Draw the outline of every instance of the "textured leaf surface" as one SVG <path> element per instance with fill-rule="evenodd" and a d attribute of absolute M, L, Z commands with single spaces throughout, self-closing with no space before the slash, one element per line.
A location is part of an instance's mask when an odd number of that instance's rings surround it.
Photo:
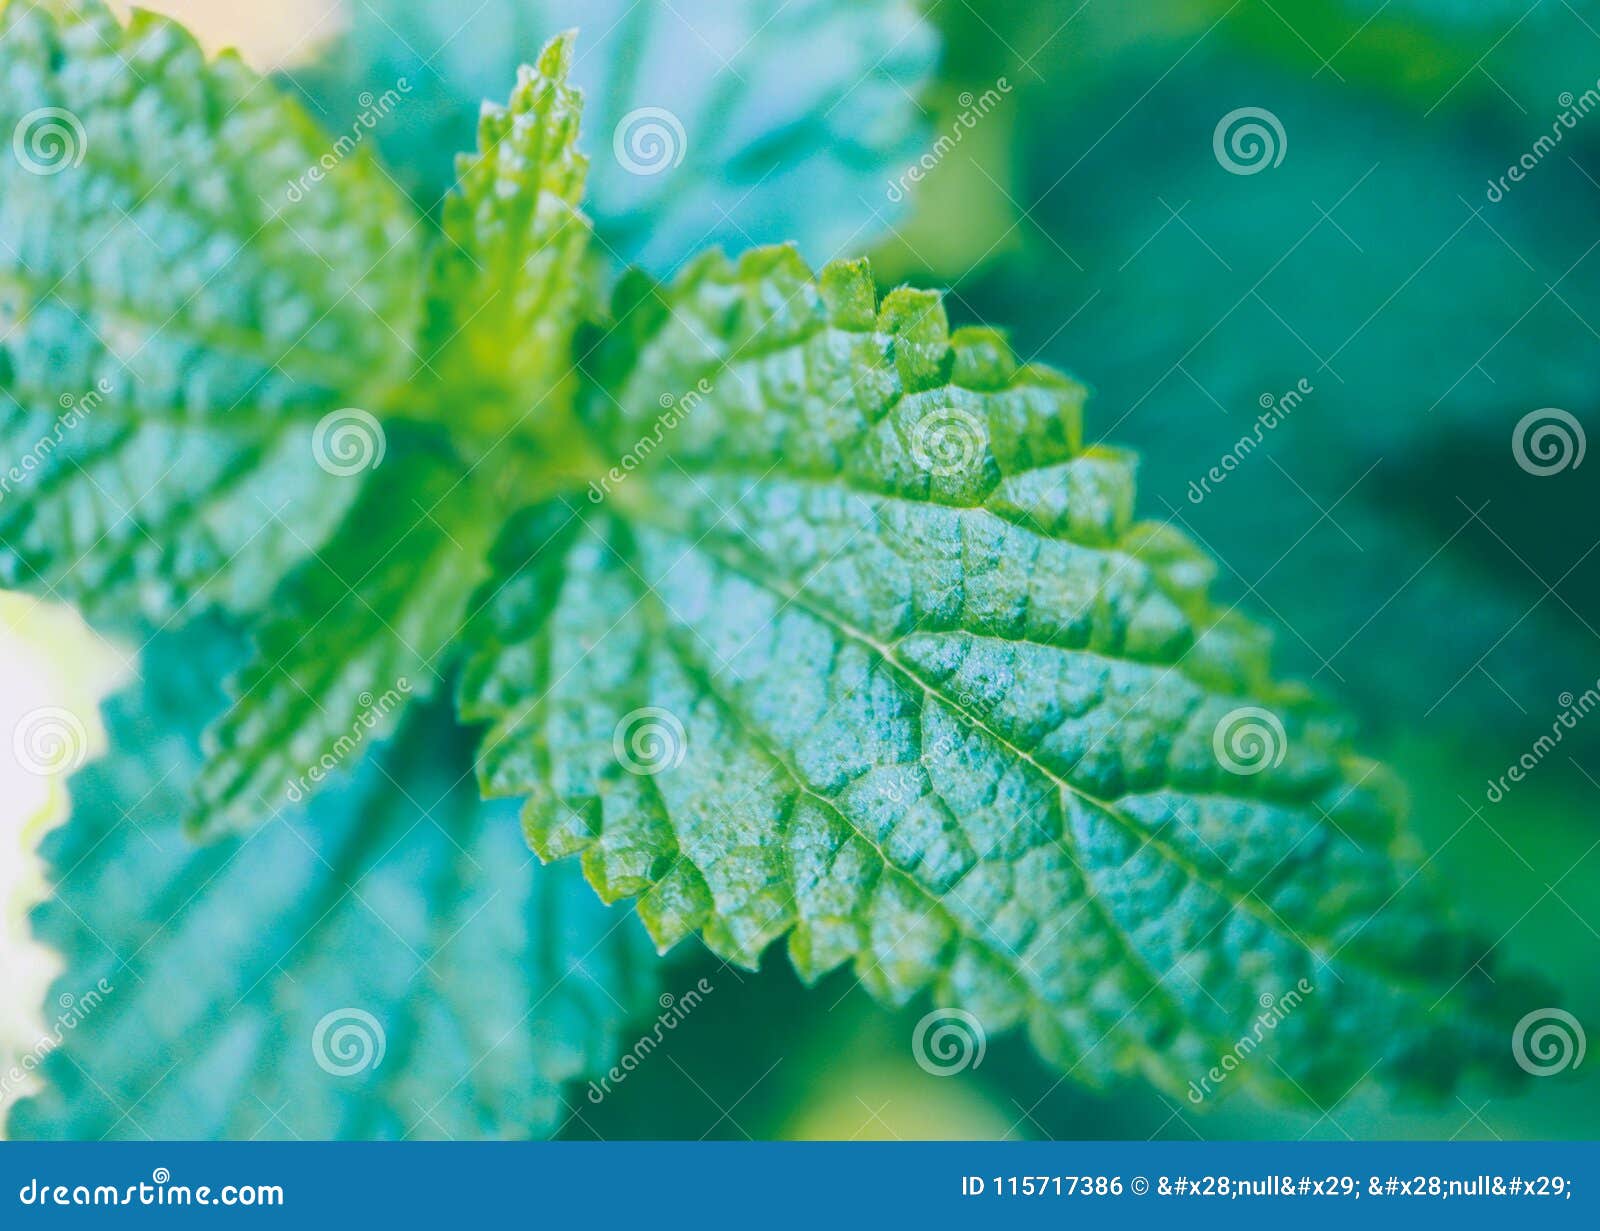
<path fill-rule="evenodd" d="M 408 702 L 431 693 L 467 613 L 525 449 L 505 437 L 520 430 L 538 454 L 572 447 L 560 430 L 571 430 L 572 340 L 587 283 L 580 275 L 589 229 L 578 209 L 586 163 L 575 151 L 580 102 L 566 82 L 573 40 L 568 36 L 551 41 L 535 66 L 522 68 L 508 108 L 485 106 L 477 152 L 462 156 L 460 187 L 446 203 L 429 297 L 427 380 L 403 402 L 446 419 L 455 441 L 402 426 L 388 433 L 374 420 L 352 422 L 352 463 L 368 463 L 361 496 L 334 536 L 277 591 L 258 635 L 258 655 L 233 684 L 234 704 L 207 740 L 211 757 L 199 780 L 191 821 L 203 834 L 248 825 L 319 789 L 321 782 L 390 732 Z M 330 460 L 338 470 L 337 441 L 324 445 Z"/>
<path fill-rule="evenodd" d="M 462 475 L 447 451 L 403 439 L 365 485 L 361 500 L 331 541 L 284 584 L 256 632 L 256 653 L 231 684 L 231 706 L 207 738 L 208 761 L 199 777 L 190 822 L 204 834 L 247 827 L 316 792 L 330 773 L 349 771 L 370 746 L 390 734 L 410 702 L 432 694 L 486 567 L 485 557 L 495 528 L 493 500 L 482 473 Z"/>
<path fill-rule="evenodd" d="M 70 410 L 24 411 L 0 409 L 2 448 L 19 463 L 22 479 L 0 501 L 0 578 L 6 584 L 72 599 L 97 619 L 164 621 L 214 605 L 236 612 L 262 606 L 278 578 L 327 538 L 359 489 L 352 480 L 331 475 L 313 463 L 314 425 L 289 423 L 239 426 L 113 421 L 110 407 L 94 410 L 88 419 Z"/>
<path fill-rule="evenodd" d="M 615 483 L 603 507 L 547 508 L 527 518 L 497 564 L 511 579 L 492 603 L 461 693 L 466 718 L 490 722 L 479 771 L 491 795 L 529 794 L 523 818 L 536 851 L 548 858 L 577 854 L 604 898 L 641 894 L 640 913 L 662 947 L 700 930 L 715 951 L 749 965 L 780 935 L 808 979 L 851 959 L 868 987 L 895 1003 L 921 990 L 977 1013 L 991 1031 L 1021 1021 L 1043 1051 L 1085 1077 L 1139 1070 L 1174 1090 L 1218 1061 L 1271 1002 L 1305 981 L 1315 989 L 1263 1046 L 1275 1063 L 1251 1065 L 1251 1080 L 1288 1099 L 1338 1096 L 1381 1057 L 1398 1081 L 1447 1085 L 1465 1067 L 1508 1068 L 1480 951 L 1449 930 L 1408 863 L 1386 774 L 1347 751 L 1340 728 L 1297 690 L 1270 682 L 1264 636 L 1206 599 L 1212 565 L 1178 535 L 1132 522 L 1133 474 L 1126 454 L 1080 446 L 1081 387 L 1049 370 L 1020 367 L 990 330 L 949 330 L 936 295 L 898 290 L 879 307 L 864 264 L 830 265 L 815 282 L 792 250 L 762 250 L 733 265 L 713 255 L 665 290 L 636 281 L 616 307 L 620 326 L 598 350 L 593 420 L 602 444 L 622 456 L 656 440 L 647 464 Z M 1279 727 L 1257 772 L 1230 772 L 1238 711 L 1255 709 Z M 710 390 L 662 434 L 661 392 Z"/>
<path fill-rule="evenodd" d="M 440 389 L 440 412 L 461 427 L 500 437 L 526 419 L 545 421 L 570 398 L 572 340 L 585 284 L 581 273 L 590 229 L 579 209 L 588 163 L 576 150 L 581 101 L 566 82 L 574 46 L 571 35 L 552 40 L 533 67 L 520 68 L 508 107 L 485 106 L 479 125 L 477 151 L 459 159 L 457 187 L 444 202 L 440 248 L 430 303 L 430 367 Z"/>
<path fill-rule="evenodd" d="M 95 0 L 51 5 L 10 3 L 0 15 L 0 128 L 14 140 L 0 167 L 0 440 L 10 472 L 0 507 L 0 582 L 54 590 L 99 612 L 166 618 L 188 597 L 246 606 L 330 531 L 343 494 L 309 460 L 310 420 L 345 403 L 375 402 L 409 371 L 418 313 L 419 247 L 409 206 L 372 162 L 357 151 L 292 203 L 286 188 L 330 152 L 327 141 L 303 113 L 229 55 L 209 62 L 179 25 L 144 12 L 123 27 Z"/>
<path fill-rule="evenodd" d="M 413 0 L 375 0 L 353 7 L 351 37 L 328 71 L 310 81 L 319 100 L 338 116 L 362 90 L 386 88 L 403 76 L 413 88 L 404 106 L 375 132 L 394 165 L 411 173 L 422 205 L 432 208 L 450 187 L 454 153 L 469 146 L 480 99 L 503 97 L 519 66 L 560 29 L 581 27 L 572 76 L 587 98 L 588 152 L 594 160 L 591 207 L 604 246 L 618 260 L 669 269 L 709 242 L 736 246 L 795 239 L 818 260 L 864 246 L 889 212 L 884 183 L 921 153 L 915 99 L 932 69 L 937 48 L 931 30 L 903 0 L 768 0 L 736 5 L 713 0 L 478 0 L 466 10 Z M 648 172 L 630 171 L 613 151 L 623 118 L 643 109 L 671 114 L 682 139 L 661 123 L 665 154 L 633 148 Z M 795 54 L 800 47 L 828 47 L 827 54 Z"/>
<path fill-rule="evenodd" d="M 113 707 L 112 746 L 125 750 L 74 781 L 75 818 L 46 845 L 59 885 L 54 899 L 36 914 L 37 931 L 67 959 L 55 992 L 80 998 L 103 978 L 112 988 L 50 1057 L 43 1095 L 18 1107 L 11 1126 L 16 1136 L 86 1138 L 489 1137 L 546 1135 L 565 1118 L 560 1085 L 607 1066 L 620 1048 L 620 1024 L 650 1003 L 657 964 L 634 921 L 601 906 L 571 870 L 537 868 L 504 810 L 475 801 L 462 740 L 438 709 L 418 716 L 389 752 L 349 786 L 320 798 L 308 818 L 280 818 L 243 842 L 196 850 L 174 825 L 198 767 L 195 722 L 241 648 L 209 632 L 157 642 L 146 664 L 146 687 Z M 352 1008 L 370 1014 L 384 1033 L 382 1062 L 344 1077 L 320 1067 L 312 1038 L 325 1015 Z M 355 1064 L 358 1052 L 324 1051 L 334 1065 Z"/>

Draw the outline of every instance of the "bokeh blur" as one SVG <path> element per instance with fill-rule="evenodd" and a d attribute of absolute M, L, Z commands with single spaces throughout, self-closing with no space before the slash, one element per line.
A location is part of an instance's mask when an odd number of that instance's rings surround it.
<path fill-rule="evenodd" d="M 822 130 L 782 137 L 821 152 L 781 191 L 701 176 L 691 201 L 628 200 L 602 174 L 610 124 L 589 127 L 597 197 L 615 253 L 668 271 L 705 237 L 731 248 L 798 237 L 813 261 L 868 249 L 881 280 L 949 288 L 954 319 L 1008 327 L 1019 354 L 1067 369 L 1094 388 L 1087 433 L 1143 455 L 1141 513 L 1187 530 L 1219 561 L 1218 591 L 1275 630 L 1279 663 L 1352 712 L 1363 749 L 1394 764 L 1410 790 L 1412 825 L 1432 874 L 1509 963 L 1541 971 L 1579 1022 L 1600 1025 L 1600 717 L 1579 718 L 1513 789 L 1493 789 L 1600 679 L 1600 534 L 1594 516 L 1600 462 L 1581 457 L 1600 407 L 1600 6 L 1577 0 L 931 0 L 883 56 L 906 59 L 889 98 L 838 92 Z M 1265 1109 L 1240 1096 L 1200 1112 L 1135 1083 L 1091 1091 L 1046 1068 L 1018 1037 L 992 1038 L 982 1064 L 953 1082 L 928 1076 L 906 1046 L 922 1005 L 898 1015 L 874 1006 L 843 971 L 808 992 L 775 951 L 757 975 L 686 953 L 670 983 L 716 982 L 715 1001 L 672 1035 L 670 1049 L 564 1127 L 570 1137 L 1514 1138 L 1600 1135 L 1600 1066 L 1592 1062 L 1509 1095 L 1406 1107 L 1363 1087 L 1321 1113 Z M 360 92 L 412 73 L 418 96 L 376 134 L 398 176 L 426 207 L 450 165 L 436 153 L 472 130 L 471 98 L 504 92 L 513 66 L 563 25 L 581 26 L 579 75 L 646 74 L 675 99 L 712 90 L 696 50 L 635 62 L 650 42 L 633 8 L 670 27 L 669 6 L 592 5 L 546 4 L 511 36 L 458 4 L 155 2 L 275 73 L 333 131 Z M 772 107 L 862 54 L 847 21 L 782 50 L 789 69 Z M 690 151 L 739 142 L 742 113 L 710 111 L 715 130 L 689 129 Z M 870 131 L 887 110 L 914 107 L 912 138 Z M 460 29 L 444 45 L 424 43 L 430 22 Z M 429 10 L 405 27 L 393 9 Z"/>

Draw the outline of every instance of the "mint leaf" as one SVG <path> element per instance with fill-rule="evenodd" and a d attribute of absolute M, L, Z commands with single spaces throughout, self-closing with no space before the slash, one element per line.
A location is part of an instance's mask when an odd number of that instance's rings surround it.
<path fill-rule="evenodd" d="M 10 1129 L 19 1137 L 170 1139 L 379 1137 L 463 1138 L 547 1136 L 566 1118 L 562 1084 L 599 1073 L 622 1050 L 624 1022 L 653 1003 L 657 965 L 634 922 L 599 905 L 571 869 L 538 869 L 503 810 L 475 802 L 461 735 L 437 709 L 418 713 L 399 739 L 350 784 L 318 799 L 306 821 L 277 819 L 246 841 L 195 849 L 173 825 L 200 767 L 195 718 L 217 702 L 215 682 L 240 660 L 241 643 L 207 624 L 194 633 L 157 640 L 145 660 L 145 688 L 112 706 L 113 756 L 74 781 L 75 817 L 45 846 L 58 878 L 54 898 L 36 913 L 37 930 L 65 959 L 56 995 L 98 994 L 44 1066 L 45 1091 L 17 1107 Z M 365 1031 L 365 1041 L 346 1054 L 326 1040 L 339 1023 Z M 342 1012 L 324 1035 L 321 1065 L 314 1044 L 320 1022 Z"/>
<path fill-rule="evenodd" d="M 571 70 L 587 101 L 593 213 L 603 250 L 621 262 L 670 269 L 707 243 L 737 246 L 794 240 L 818 260 L 870 242 L 894 211 L 884 198 L 885 183 L 922 153 L 917 98 L 932 72 L 938 46 L 931 29 L 905 0 L 766 0 L 733 6 L 713 0 L 476 0 L 468 12 L 412 0 L 370 0 L 351 11 L 351 33 L 322 71 L 295 76 L 334 117 L 345 117 L 361 91 L 386 89 L 403 77 L 410 89 L 404 106 L 380 122 L 373 134 L 428 210 L 452 187 L 454 153 L 470 144 L 481 98 L 502 98 L 518 67 L 556 32 L 577 25 L 585 32 Z M 614 153 L 615 144 L 652 140 L 642 123 L 663 139 L 656 162 L 635 143 L 632 170 Z M 828 47 L 827 55 L 796 55 L 799 46 Z"/>
<path fill-rule="evenodd" d="M 0 15 L 0 128 L 13 139 L 0 164 L 0 438 L 8 468 L 0 485 L 0 582 L 48 588 L 101 614 L 166 619 L 189 599 L 246 608 L 332 529 L 343 493 L 303 463 L 315 420 L 344 405 L 376 405 L 409 373 L 418 311 L 419 246 L 415 219 L 382 171 L 359 151 L 342 159 L 302 112 L 228 54 L 209 62 L 181 26 L 141 11 L 124 27 L 96 0 L 66 4 L 10 4 Z M 292 203 L 285 187 L 314 170 L 322 179 Z"/>
<path fill-rule="evenodd" d="M 249 825 L 318 791 L 322 782 L 390 733 L 411 698 L 431 694 L 480 581 L 502 501 L 521 496 L 522 453 L 556 454 L 572 421 L 572 338 L 586 285 L 581 275 L 589 228 L 578 209 L 586 163 L 575 149 L 580 103 L 566 81 L 573 39 L 552 40 L 535 67 L 522 69 L 508 108 L 485 107 L 477 152 L 461 158 L 459 190 L 446 201 L 428 297 L 426 374 L 403 409 L 442 420 L 472 457 L 455 452 L 449 442 L 403 429 L 387 433 L 375 418 L 351 422 L 349 466 L 330 461 L 338 474 L 352 468 L 365 486 L 360 500 L 328 543 L 284 584 L 259 632 L 257 656 L 233 684 L 234 704 L 208 738 L 209 761 L 199 779 L 190 821 L 203 834 Z"/>
<path fill-rule="evenodd" d="M 256 634 L 256 652 L 230 686 L 233 703 L 205 741 L 209 758 L 197 779 L 189 822 L 202 834 L 247 827 L 316 793 L 331 774 L 348 771 L 373 744 L 390 734 L 411 701 L 431 694 L 447 665 L 444 658 L 468 612 L 469 598 L 486 573 L 485 558 L 496 523 L 488 470 L 466 474 L 434 443 L 400 438 L 337 534 L 283 585 Z"/>
<path fill-rule="evenodd" d="M 519 70 L 508 108 L 486 105 L 480 120 L 477 152 L 459 158 L 457 187 L 443 203 L 442 233 L 430 297 L 429 343 L 444 415 L 461 428 L 481 431 L 492 441 L 508 430 L 508 407 L 536 427 L 570 402 L 572 332 L 582 312 L 582 268 L 589 236 L 588 223 L 579 210 L 588 163 L 575 149 L 581 102 L 566 80 L 573 53 L 571 35 L 551 41 L 533 67 Z"/>
<path fill-rule="evenodd" d="M 1179 534 L 1133 521 L 1132 459 L 1081 443 L 1082 387 L 1050 370 L 1019 366 L 992 330 L 949 330 L 938 295 L 901 289 L 879 304 L 865 263 L 829 265 L 815 281 L 793 250 L 769 248 L 731 263 L 713 254 L 665 289 L 636 279 L 618 297 L 615 330 L 597 346 L 588 416 L 601 446 L 623 460 L 580 501 L 531 513 L 497 553 L 501 586 L 477 630 L 460 700 L 464 718 L 488 723 L 479 776 L 489 795 L 528 795 L 523 824 L 541 857 L 578 855 L 603 898 L 640 895 L 639 912 L 662 949 L 698 930 L 716 953 L 751 967 L 779 936 L 807 980 L 850 960 L 867 988 L 895 1004 L 926 988 L 996 1030 L 1022 1023 L 1041 1050 L 1082 1078 L 1138 1071 L 1176 1092 L 1249 1031 L 1265 1005 L 1297 988 L 1317 1006 L 1284 1020 L 1248 1080 L 1287 1101 L 1335 1098 L 1362 1077 L 1381 1038 L 1389 1077 L 1423 1087 L 1446 1087 L 1467 1068 L 1505 1069 L 1497 988 L 1417 873 L 1396 825 L 1397 792 L 1384 771 L 1348 750 L 1342 725 L 1295 688 L 1271 682 L 1264 635 L 1206 597 L 1213 566 Z"/>
<path fill-rule="evenodd" d="M 115 386 L 71 397 L 72 406 L 29 410 L 0 396 L 0 447 L 13 462 L 7 477 L 15 480 L 0 495 L 0 582 L 74 601 L 95 619 L 119 623 L 179 620 L 212 606 L 243 613 L 263 606 L 277 580 L 328 538 L 360 487 L 313 464 L 315 424 L 289 421 L 234 425 L 138 419 L 130 406 L 114 404 Z"/>

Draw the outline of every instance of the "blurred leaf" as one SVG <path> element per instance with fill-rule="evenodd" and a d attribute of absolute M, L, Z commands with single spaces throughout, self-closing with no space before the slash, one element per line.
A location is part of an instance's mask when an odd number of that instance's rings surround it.
<path fill-rule="evenodd" d="M 500 495 L 489 486 L 497 468 L 483 465 L 464 474 L 446 450 L 396 434 L 387 462 L 370 477 L 350 515 L 321 550 L 286 579 L 253 629 L 254 650 L 228 683 L 229 708 L 204 735 L 206 763 L 194 781 L 185 822 L 203 838 L 244 831 L 268 819 L 287 801 L 316 796 L 335 768 L 347 774 L 372 748 L 392 734 L 409 707 L 431 695 L 449 666 L 448 655 L 468 614 L 473 592 L 485 576 Z"/>
<path fill-rule="evenodd" d="M 360 94 L 408 85 L 402 104 L 374 125 L 374 136 L 425 209 L 431 210 L 451 184 L 454 153 L 469 147 L 480 100 L 505 96 L 521 62 L 531 61 L 544 41 L 568 26 L 582 27 L 571 71 L 585 97 L 588 153 L 593 163 L 589 204 L 602 244 L 617 261 L 664 269 L 711 243 L 736 248 L 793 239 L 818 260 L 861 246 L 882 227 L 881 181 L 887 169 L 913 158 L 920 136 L 915 99 L 934 63 L 935 39 L 907 0 L 676 0 L 477 0 L 465 9 L 414 0 L 367 0 L 353 9 L 353 31 L 323 71 L 295 75 L 338 128 L 361 112 Z"/>
<path fill-rule="evenodd" d="M 379 397 L 410 373 L 420 262 L 411 209 L 367 156 L 341 160 L 316 192 L 286 209 L 282 187 L 327 153 L 327 141 L 302 110 L 229 55 L 208 64 L 188 33 L 169 20 L 141 12 L 124 28 L 95 0 L 79 4 L 6 6 L 0 17 L 0 123 L 19 155 L 0 159 L 0 449 L 8 467 L 0 497 L 0 584 L 46 587 L 100 617 L 166 619 L 194 604 L 247 608 L 327 536 L 353 489 L 306 462 L 313 421 L 326 410 Z"/>
<path fill-rule="evenodd" d="M 546 1135 L 564 1119 L 561 1085 L 604 1069 L 619 1049 L 622 1025 L 652 1000 L 660 966 L 633 920 L 599 906 L 575 873 L 537 869 L 506 809 L 476 803 L 464 743 L 444 712 L 423 713 L 352 785 L 319 799 L 306 820 L 284 813 L 242 843 L 195 849 L 175 826 L 197 770 L 196 718 L 239 653 L 238 640 L 209 630 L 155 643 L 146 659 L 144 692 L 116 702 L 111 725 L 116 755 L 75 780 L 76 816 L 46 847 L 58 879 L 55 897 L 37 912 L 38 934 L 63 952 L 67 966 L 55 990 L 77 1000 L 81 1021 L 50 1055 L 46 1093 L 18 1107 L 12 1126 L 17 1135 L 78 1138 L 349 1137 L 493 1137 Z"/>
<path fill-rule="evenodd" d="M 1594 680 L 1592 607 L 1600 595 L 1600 556 L 1552 528 L 1583 519 L 1585 469 L 1537 478 L 1517 467 L 1512 440 L 1518 422 L 1537 407 L 1562 407 L 1600 428 L 1593 364 L 1600 318 L 1595 191 L 1566 157 L 1548 157 L 1525 182 L 1491 203 L 1485 184 L 1517 156 L 1506 129 L 1469 123 L 1442 111 L 1424 120 L 1332 80 L 1280 72 L 1242 58 L 1213 35 L 1176 62 L 1132 63 L 1103 89 L 1084 97 L 1070 80 L 1074 52 L 1060 39 L 1035 62 L 1049 80 L 1018 99 L 1023 253 L 956 276 L 956 294 L 982 319 L 1015 320 L 1022 353 L 1083 364 L 1098 388 L 1103 433 L 1141 446 L 1146 512 L 1200 537 L 1225 566 L 1224 590 L 1273 617 L 1288 661 L 1387 721 L 1477 728 L 1487 711 L 1519 738 L 1547 726 L 1556 696 Z M 1282 163 L 1231 175 L 1214 150 L 1221 119 L 1244 104 L 1266 108 L 1281 127 Z M 1304 381 L 1312 391 L 1264 431 L 1257 417 Z M 949 208 L 936 196 L 922 207 L 936 217 Z"/>
<path fill-rule="evenodd" d="M 37 850 L 43 838 L 66 819 L 69 809 L 67 774 L 77 761 L 105 753 L 106 736 L 99 712 L 100 700 L 119 683 L 125 666 L 119 653 L 91 632 L 76 613 L 63 606 L 0 591 L 0 801 L 0 976 L 0 1110 L 0 1138 L 4 1138 L 11 1105 L 34 1088 L 37 1050 L 47 1028 L 41 1008 L 60 963 L 54 953 L 35 939 L 28 925 L 28 914 L 50 892 Z"/>

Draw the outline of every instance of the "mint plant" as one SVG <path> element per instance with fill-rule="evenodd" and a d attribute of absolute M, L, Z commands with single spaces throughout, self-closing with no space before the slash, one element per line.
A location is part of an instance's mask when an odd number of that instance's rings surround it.
<path fill-rule="evenodd" d="M 928 994 L 996 1031 L 1022 1026 L 1041 1053 L 1080 1081 L 1139 1074 L 1180 1095 L 1258 1026 L 1263 1009 L 1293 988 L 1297 999 L 1244 1079 L 1270 1097 L 1321 1106 L 1373 1072 L 1403 1087 L 1444 1092 L 1470 1072 L 1507 1073 L 1506 1038 L 1526 998 L 1455 923 L 1403 832 L 1397 784 L 1349 747 L 1346 724 L 1298 686 L 1273 678 L 1266 633 L 1208 596 L 1213 564 L 1170 526 L 1135 520 L 1134 457 L 1083 439 L 1084 386 L 1018 359 L 995 329 L 951 326 L 940 294 L 905 287 L 880 296 L 866 261 L 836 261 L 815 272 L 788 246 L 694 256 L 664 282 L 638 270 L 611 281 L 584 214 L 579 95 L 567 84 L 574 36 L 557 37 L 519 77 L 506 107 L 488 107 L 435 226 L 364 149 L 342 158 L 297 202 L 282 194 L 329 146 L 295 103 L 228 56 L 209 62 L 176 24 L 140 12 L 126 27 L 91 3 L 8 6 L 0 17 L 1 122 L 31 156 L 0 160 L 0 435 L 7 457 L 42 457 L 0 504 L 0 580 L 74 601 L 104 624 L 166 631 L 217 618 L 246 625 L 253 640 L 188 795 L 188 826 L 203 841 L 248 833 L 350 775 L 397 728 L 408 762 L 445 743 L 432 702 L 452 680 L 458 720 L 475 733 L 481 793 L 519 801 L 526 839 L 543 861 L 573 858 L 606 903 L 630 898 L 660 951 L 696 935 L 723 959 L 753 968 L 777 940 L 810 982 L 845 964 L 885 1004 Z M 104 398 L 82 422 L 58 432 L 61 398 L 92 389 Z M 474 861 L 452 861 L 448 884 L 471 883 Z M 377 855 L 357 826 L 350 861 Z M 546 1070 L 565 1081 L 603 1056 Z"/>

